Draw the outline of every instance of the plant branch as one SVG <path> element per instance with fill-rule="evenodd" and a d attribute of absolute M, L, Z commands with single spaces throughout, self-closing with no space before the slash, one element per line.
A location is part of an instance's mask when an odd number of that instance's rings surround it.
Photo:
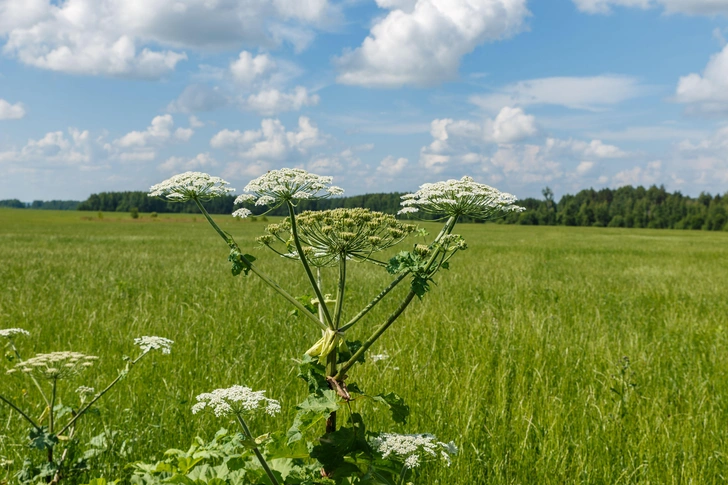
<path fill-rule="evenodd" d="M 279 483 L 273 474 L 267 463 L 265 459 L 260 452 L 257 446 L 255 446 L 252 448 L 258 460 L 273 484 L 275 485 L 279 485 Z M 236 414 L 236 418 L 243 429 L 246 437 L 252 441 L 254 440 L 248 427 L 240 414 Z"/>
<path fill-rule="evenodd" d="M 344 332 L 353 326 L 371 310 L 392 290 L 411 272 L 407 270 L 399 275 L 370 302 L 355 316 L 348 322 L 339 329 L 340 332 Z"/>
<path fill-rule="evenodd" d="M 281 287 L 277 283 L 256 267 L 244 256 L 231 236 L 225 233 L 214 221 L 209 215 L 206 210 L 198 200 L 195 201 L 198 207 L 210 224 L 229 246 L 238 249 L 240 258 L 242 259 L 243 264 L 272 288 L 276 291 L 295 307 L 302 312 L 302 314 L 324 329 L 329 328 L 318 319 L 303 305 Z"/>
<path fill-rule="evenodd" d="M 337 297 L 335 307 L 334 321 L 333 323 L 334 329 L 338 329 L 340 323 L 342 311 L 345 290 L 346 270 L 346 259 L 344 255 L 340 255 L 339 262 L 339 276 Z"/>
<path fill-rule="evenodd" d="M 1 395 L 0 394 L 0 399 L 16 411 L 34 427 L 37 431 L 41 431 L 41 427 L 38 425 L 26 414 L 10 401 Z"/>
<path fill-rule="evenodd" d="M 295 217 L 294 207 L 290 201 L 286 201 L 289 212 L 291 224 L 291 229 L 295 245 L 301 261 L 309 279 L 310 283 L 313 288 L 320 303 L 319 304 L 322 309 L 329 327 L 333 329 L 333 321 L 330 314 L 322 293 L 311 270 L 302 248 L 298 234 L 297 225 Z"/>

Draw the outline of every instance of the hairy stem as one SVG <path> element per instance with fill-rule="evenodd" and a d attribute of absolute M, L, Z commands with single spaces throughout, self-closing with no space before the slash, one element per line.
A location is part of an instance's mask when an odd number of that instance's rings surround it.
<path fill-rule="evenodd" d="M 336 346 L 332 351 L 327 357 L 326 374 L 328 376 L 337 376 L 337 367 L 338 349 Z M 337 415 L 336 411 L 332 411 L 327 419 L 326 424 L 326 433 L 332 433 L 336 431 L 336 427 Z"/>
<path fill-rule="evenodd" d="M 0 394 L 0 399 L 17 412 L 32 426 L 38 431 L 41 431 L 41 427 L 38 425 L 25 413 L 10 401 L 1 395 Z"/>
<path fill-rule="evenodd" d="M 299 239 L 293 204 L 289 201 L 286 201 L 290 216 L 292 236 L 300 259 L 316 295 L 319 300 L 319 304 L 322 309 L 329 327 L 333 329 L 333 321 L 323 296 L 308 263 Z"/>
<path fill-rule="evenodd" d="M 275 485 L 279 485 L 279 483 L 273 474 L 267 463 L 265 459 L 262 455 L 257 447 L 253 447 L 253 450 L 257 458 L 271 481 Z M 236 414 L 236 417 L 244 432 L 244 433 L 248 439 L 253 440 L 253 437 L 247 425 L 244 420 L 240 414 Z"/>
<path fill-rule="evenodd" d="M 333 321 L 334 329 L 338 330 L 340 323 L 343 305 L 345 291 L 346 269 L 346 258 L 341 254 L 339 261 L 339 276 L 337 297 L 335 306 L 334 323 Z"/>
<path fill-rule="evenodd" d="M 264 273 L 259 270 L 240 252 L 239 248 L 232 238 L 221 229 L 214 221 L 199 201 L 195 200 L 196 203 L 201 212 L 206 218 L 210 224 L 230 247 L 235 247 L 240 253 L 240 257 L 245 265 L 262 280 L 282 296 L 305 316 L 324 329 L 329 327 L 323 323 L 313 315 L 310 311 L 291 295 L 281 287 L 273 280 Z"/>

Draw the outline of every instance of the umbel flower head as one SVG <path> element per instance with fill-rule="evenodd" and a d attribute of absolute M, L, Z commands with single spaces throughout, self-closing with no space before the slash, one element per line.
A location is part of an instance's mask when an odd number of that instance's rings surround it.
<path fill-rule="evenodd" d="M 448 443 L 439 442 L 432 434 L 409 434 L 381 433 L 373 438 L 371 442 L 372 448 L 381 455 L 383 459 L 394 458 L 402 462 L 405 467 L 410 469 L 418 467 L 422 462 L 439 458 L 445 461 L 449 467 L 451 460 L 451 456 L 457 453 L 457 448 L 452 442 Z"/>
<path fill-rule="evenodd" d="M 9 340 L 14 339 L 18 335 L 30 336 L 29 332 L 23 329 L 19 328 L 9 328 L 7 329 L 0 329 L 0 338 L 5 338 Z"/>
<path fill-rule="evenodd" d="M 134 339 L 134 344 L 140 347 L 143 352 L 147 353 L 152 350 L 160 350 L 164 354 L 171 354 L 171 346 L 174 342 L 168 339 L 156 336 L 142 336 L 142 337 Z"/>
<path fill-rule="evenodd" d="M 158 184 L 152 186 L 148 195 L 151 197 L 157 197 L 175 202 L 181 202 L 191 200 L 207 200 L 223 196 L 235 190 L 235 189 L 227 187 L 230 183 L 218 177 L 214 177 L 202 172 L 186 172 L 174 176 Z"/>
<path fill-rule="evenodd" d="M 98 357 L 83 354 L 76 352 L 65 351 L 45 354 L 37 354 L 36 356 L 19 363 L 12 369 L 7 372 L 10 373 L 17 371 L 34 375 L 42 379 L 55 380 L 67 378 L 80 373 L 84 369 L 93 365 L 94 361 L 98 360 Z"/>
<path fill-rule="evenodd" d="M 243 190 L 248 194 L 242 194 L 235 199 L 235 204 L 248 203 L 254 202 L 258 207 L 263 205 L 275 208 L 288 201 L 320 199 L 343 194 L 343 188 L 331 185 L 333 178 L 329 176 L 322 176 L 310 173 L 302 169 L 283 168 L 278 170 L 273 170 L 251 181 Z M 251 214 L 248 209 L 239 209 L 233 213 L 234 216 L 244 218 Z"/>
<path fill-rule="evenodd" d="M 389 248 L 399 243 L 407 236 L 416 230 L 416 226 L 398 221 L 394 216 L 361 208 L 344 209 L 344 208 L 324 211 L 305 211 L 296 217 L 299 235 L 307 257 L 313 264 L 320 266 L 331 264 L 342 258 L 353 258 L 364 260 L 372 254 Z M 259 242 L 268 246 L 276 239 L 287 244 L 287 238 L 290 232 L 290 220 L 281 223 L 269 225 L 267 230 L 271 235 L 258 238 Z"/>
<path fill-rule="evenodd" d="M 195 414 L 207 408 L 211 409 L 217 417 L 249 413 L 259 409 L 272 416 L 280 412 L 281 407 L 278 401 L 268 398 L 264 396 L 265 391 L 256 391 L 244 386 L 236 385 L 229 388 L 217 389 L 209 393 L 200 394 L 196 398 L 198 402 L 192 408 L 192 413 Z"/>
<path fill-rule="evenodd" d="M 517 199 L 514 195 L 502 192 L 488 185 L 476 183 L 471 177 L 465 176 L 462 179 L 423 184 L 417 192 L 402 196 L 402 208 L 397 214 L 415 213 L 419 211 L 456 217 L 465 216 L 483 220 L 499 216 L 509 212 L 519 212 L 526 209 L 515 204 Z"/>

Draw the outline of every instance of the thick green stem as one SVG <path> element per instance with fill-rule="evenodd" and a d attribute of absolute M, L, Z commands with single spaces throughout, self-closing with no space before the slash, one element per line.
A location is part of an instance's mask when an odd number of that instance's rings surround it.
<path fill-rule="evenodd" d="M 323 296 L 308 263 L 303 250 L 298 234 L 294 208 L 290 201 L 286 201 L 290 216 L 292 236 L 300 259 L 316 295 L 319 300 L 319 304 L 322 309 L 329 327 L 333 329 L 333 321 Z"/>
<path fill-rule="evenodd" d="M 130 362 L 128 367 L 123 371 L 105 388 L 100 392 L 94 396 L 94 398 L 78 411 L 74 417 L 59 431 L 58 435 L 61 435 L 77 421 L 85 412 L 117 383 L 128 374 L 129 369 L 149 352 L 144 352 L 134 360 Z"/>
<path fill-rule="evenodd" d="M 273 474 L 267 463 L 265 459 L 262 455 L 257 447 L 253 447 L 253 450 L 258 460 L 273 484 L 275 485 L 279 485 L 279 483 Z M 248 439 L 252 440 L 254 439 L 247 425 L 240 414 L 236 414 L 236 418 L 243 429 L 244 433 Z"/>
<path fill-rule="evenodd" d="M 384 289 L 365 307 L 355 316 L 348 322 L 339 329 L 340 332 L 344 332 L 353 326 L 371 310 L 410 273 L 408 270 L 399 275 Z"/>
<path fill-rule="evenodd" d="M 391 325 L 404 311 L 416 295 L 414 291 L 410 290 L 403 301 L 398 307 L 387 319 L 357 351 L 347 362 L 343 364 L 336 375 L 336 379 L 341 380 L 345 378 L 346 373 Z M 451 216 L 447 221 L 441 231 L 436 238 L 433 244 L 437 244 L 446 235 L 451 233 L 457 221 L 457 216 Z M 436 247 L 427 264 L 424 269 L 424 273 L 428 273 L 437 258 L 440 251 L 439 247 Z"/>
<path fill-rule="evenodd" d="M 340 255 L 339 264 L 339 276 L 337 297 L 335 307 L 335 312 L 333 326 L 334 324 L 334 329 L 338 329 L 340 324 L 345 291 L 346 269 L 346 259 L 344 255 Z"/>
<path fill-rule="evenodd" d="M 0 399 L 21 415 L 26 421 L 34 427 L 37 431 L 41 431 L 41 427 L 34 422 L 31 418 L 15 405 L 10 401 L 1 395 L 0 394 Z"/>
<path fill-rule="evenodd" d="M 240 252 L 240 256 L 244 265 L 248 268 L 262 280 L 282 296 L 305 316 L 324 329 L 329 327 L 323 323 L 304 306 L 269 277 L 264 273 L 259 270 Z M 224 232 L 214 221 L 209 215 L 206 210 L 199 201 L 195 200 L 196 203 L 201 212 L 206 218 L 210 224 L 229 246 L 239 249 L 236 244 L 229 235 Z"/>
<path fill-rule="evenodd" d="M 333 377 L 337 375 L 337 367 L 338 349 L 336 346 L 332 351 L 327 357 L 326 374 Z M 336 431 L 337 414 L 334 410 L 329 416 L 326 422 L 326 433 L 332 433 Z"/>

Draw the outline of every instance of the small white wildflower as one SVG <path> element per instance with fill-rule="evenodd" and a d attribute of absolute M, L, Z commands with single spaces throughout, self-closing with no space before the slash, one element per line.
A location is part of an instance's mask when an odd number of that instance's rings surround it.
<path fill-rule="evenodd" d="M 161 350 L 163 354 L 171 354 L 171 346 L 174 342 L 168 339 L 156 336 L 142 336 L 142 337 L 134 339 L 134 344 L 140 347 L 143 352 L 146 353 L 152 350 Z"/>
<path fill-rule="evenodd" d="M 420 211 L 437 214 L 445 214 L 449 216 L 467 216 L 476 219 L 487 219 L 501 215 L 508 212 L 519 212 L 526 209 L 515 204 L 517 198 L 511 194 L 505 193 L 487 185 L 477 183 L 470 177 L 466 176 L 459 180 L 452 179 L 435 183 L 422 184 L 417 192 L 402 196 L 402 208 L 397 214 L 406 214 Z"/>
<path fill-rule="evenodd" d="M 236 385 L 229 388 L 212 390 L 212 392 L 200 394 L 196 398 L 198 402 L 192 408 L 192 413 L 196 414 L 206 408 L 210 408 L 214 413 L 218 417 L 249 412 L 262 408 L 268 414 L 273 416 L 281 411 L 280 402 L 264 397 L 265 391 L 256 391 L 244 386 Z"/>
<path fill-rule="evenodd" d="M 255 201 L 255 205 L 264 205 L 272 207 L 276 207 L 287 201 L 298 200 L 327 198 L 333 195 L 339 195 L 343 193 L 343 189 L 330 185 L 333 179 L 332 177 L 313 174 L 301 169 L 282 168 L 278 170 L 273 170 L 251 181 L 244 189 L 247 193 L 236 198 L 235 204 Z"/>
<path fill-rule="evenodd" d="M 457 449 L 453 443 L 446 444 L 442 442 L 438 442 L 434 436 L 430 434 L 409 434 L 381 433 L 372 440 L 371 444 L 374 450 L 381 454 L 383 459 L 387 459 L 391 457 L 401 460 L 405 467 L 412 469 L 417 467 L 421 464 L 422 460 L 434 459 L 440 457 L 449 465 L 451 460 L 449 455 L 457 453 Z"/>
<path fill-rule="evenodd" d="M 10 328 L 6 329 L 0 329 L 0 337 L 4 338 L 11 339 L 18 335 L 22 335 L 29 336 L 30 334 L 29 332 L 23 329 L 19 328 Z"/>
<path fill-rule="evenodd" d="M 386 351 L 380 354 L 375 354 L 370 356 L 370 360 L 375 363 L 381 361 L 388 359 L 389 359 L 389 355 Z"/>
<path fill-rule="evenodd" d="M 79 386 L 75 391 L 77 393 L 81 396 L 90 395 L 95 394 L 95 389 L 92 387 L 83 386 Z"/>
<path fill-rule="evenodd" d="M 239 208 L 232 213 L 232 216 L 235 217 L 243 219 L 248 217 L 253 214 L 252 213 L 251 211 L 246 208 Z"/>
<path fill-rule="evenodd" d="M 152 186 L 148 195 L 151 197 L 157 197 L 176 202 L 180 202 L 190 200 L 207 200 L 226 195 L 236 189 L 227 187 L 230 183 L 218 177 L 214 177 L 202 172 L 186 172 L 174 176 L 158 184 Z"/>

